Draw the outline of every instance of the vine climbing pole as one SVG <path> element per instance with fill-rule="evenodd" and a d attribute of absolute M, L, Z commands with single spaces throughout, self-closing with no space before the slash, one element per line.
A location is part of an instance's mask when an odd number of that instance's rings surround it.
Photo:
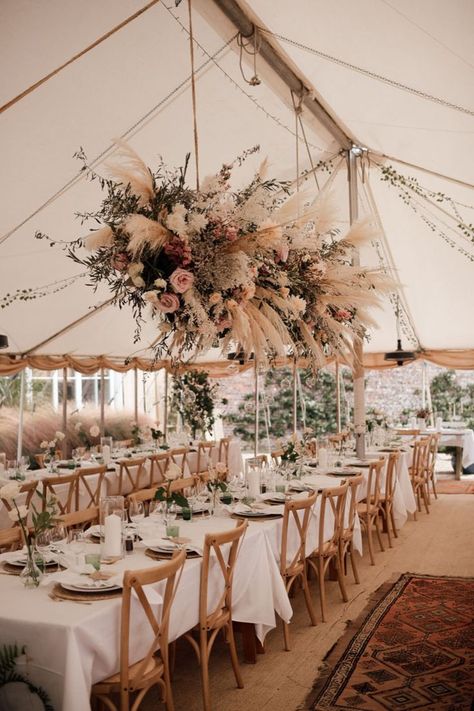
<path fill-rule="evenodd" d="M 354 351 L 355 355 L 354 360 L 353 376 L 354 398 L 354 428 L 356 444 L 356 453 L 359 458 L 365 457 L 365 403 L 364 380 L 363 353 L 363 346 L 362 339 L 357 338 L 354 343 Z M 351 226 L 358 218 L 358 196 L 357 173 L 357 160 L 362 153 L 362 149 L 357 146 L 352 146 L 347 154 L 348 158 L 349 207 L 350 221 Z M 360 266 L 360 256 L 358 250 L 354 249 L 352 261 L 354 266 Z"/>

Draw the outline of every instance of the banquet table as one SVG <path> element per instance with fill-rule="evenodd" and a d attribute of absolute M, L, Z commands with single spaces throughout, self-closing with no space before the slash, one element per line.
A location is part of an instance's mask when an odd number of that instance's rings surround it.
<path fill-rule="evenodd" d="M 455 479 L 460 480 L 463 468 L 468 468 L 474 464 L 474 430 L 466 428 L 459 429 L 449 428 L 442 428 L 439 430 L 432 428 L 420 432 L 420 435 L 427 436 L 439 432 L 440 435 L 439 446 L 444 447 L 452 447 L 456 449 L 455 464 Z M 402 433 L 404 429 L 400 429 L 399 432 Z M 412 438 L 412 435 L 405 436 Z"/>

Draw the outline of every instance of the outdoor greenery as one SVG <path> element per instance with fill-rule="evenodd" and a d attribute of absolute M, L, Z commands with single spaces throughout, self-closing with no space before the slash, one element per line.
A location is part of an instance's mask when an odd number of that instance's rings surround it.
<path fill-rule="evenodd" d="M 215 422 L 214 409 L 214 400 L 217 388 L 216 384 L 211 385 L 207 371 L 190 370 L 184 374 L 175 378 L 173 382 L 173 388 L 172 407 L 178 411 L 183 421 L 191 430 L 193 439 L 195 439 L 198 432 L 203 434 L 210 433 Z"/>
<path fill-rule="evenodd" d="M 293 432 L 293 395 L 292 374 L 290 369 L 276 369 L 267 372 L 264 380 L 259 427 L 259 437 L 263 440 L 267 435 L 264 410 L 266 411 L 269 428 L 275 440 L 288 438 Z M 321 370 L 316 376 L 309 370 L 300 370 L 301 388 L 305 405 L 305 425 L 317 436 L 336 431 L 336 384 L 334 374 Z M 234 425 L 233 433 L 246 441 L 252 441 L 254 437 L 254 422 L 255 410 L 253 393 L 248 393 L 239 406 L 238 411 L 225 416 L 226 421 Z M 346 391 L 353 390 L 350 372 L 343 368 L 342 372 Z M 303 416 L 300 397 L 297 398 L 298 429 L 303 429 Z M 347 425 L 347 413 L 345 407 L 342 407 L 342 427 Z"/>
<path fill-rule="evenodd" d="M 469 428 L 474 428 L 474 382 L 463 387 L 458 382 L 456 378 L 456 374 L 454 370 L 448 370 L 434 377 L 430 384 L 433 410 L 445 420 L 452 419 L 453 404 L 456 408 L 456 412 Z"/>

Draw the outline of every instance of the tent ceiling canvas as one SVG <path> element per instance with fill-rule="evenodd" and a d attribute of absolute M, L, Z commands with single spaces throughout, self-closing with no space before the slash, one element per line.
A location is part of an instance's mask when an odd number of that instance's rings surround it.
<path fill-rule="evenodd" d="M 186 2 L 175 8 L 171 2 L 157 4 L 0 115 L 0 140 L 2 157 L 0 235 L 12 234 L 0 243 L 2 297 L 15 289 L 42 286 L 77 276 L 82 270 L 61 251 L 33 238 L 36 230 L 47 232 L 53 239 L 67 241 L 88 232 L 73 215 L 98 207 L 101 197 L 98 185 L 76 177 L 81 166 L 71 156 L 82 145 L 90 159 L 110 155 L 111 139 L 123 135 L 150 166 L 155 166 L 160 154 L 168 165 L 180 166 L 193 146 L 191 110 Z M 397 163 L 398 171 L 416 177 L 423 186 L 453 196 L 468 224 L 473 222 L 472 159 L 474 144 L 474 115 L 436 103 L 316 55 L 312 49 L 473 111 L 474 53 L 471 38 L 474 8 L 469 2 L 418 1 L 363 0 L 359 3 L 313 1 L 253 0 L 240 4 L 272 32 L 299 43 L 299 47 L 281 38 L 281 49 L 308 80 L 323 103 L 351 136 L 376 154 L 390 155 L 455 180 L 449 180 Z M 193 0 L 196 47 L 197 85 L 201 176 L 213 172 L 247 148 L 260 143 L 260 156 L 253 156 L 235 178 L 245 181 L 264 156 L 269 156 L 272 174 L 283 179 L 295 178 L 295 122 L 289 90 L 262 60 L 257 61 L 262 84 L 251 88 L 242 80 L 236 43 L 234 27 L 212 0 Z M 370 185 L 388 241 L 362 252 L 363 263 L 380 266 L 379 253 L 391 256 L 420 346 L 429 349 L 474 349 L 472 262 L 429 229 L 397 195 L 397 190 L 381 181 L 380 169 L 372 162 L 360 187 L 360 214 L 369 212 Z M 83 1 L 55 0 L 39 4 L 31 0 L 4 0 L 0 7 L 0 21 L 3 29 L 0 55 L 3 68 L 0 95 L 2 105 L 143 6 L 143 2 L 124 0 Z M 157 330 L 147 323 L 140 344 L 133 344 L 134 323 L 131 314 L 108 306 L 52 340 L 48 339 L 110 297 L 105 289 L 94 294 L 82 276 L 71 285 L 36 301 L 16 302 L 0 312 L 0 332 L 9 335 L 11 352 L 23 353 L 130 356 L 151 344 Z M 303 115 L 313 164 L 337 154 L 340 146 L 306 109 Z M 373 314 L 380 327 L 371 333 L 366 350 L 375 353 L 393 349 L 395 337 L 394 309 L 387 303 Z M 347 181 L 344 161 L 331 188 L 340 206 L 341 232 L 348 227 Z M 301 169 L 311 167 L 304 146 L 300 145 Z M 454 239 L 472 254 L 472 242 Z M 191 164 L 188 179 L 193 185 L 195 168 Z M 320 184 L 328 177 L 321 171 Z M 102 161 L 97 170 L 106 172 Z"/>

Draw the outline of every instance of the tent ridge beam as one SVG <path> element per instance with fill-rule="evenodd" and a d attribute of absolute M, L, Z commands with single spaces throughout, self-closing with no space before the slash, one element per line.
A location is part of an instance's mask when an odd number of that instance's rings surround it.
<path fill-rule="evenodd" d="M 303 104 L 329 132 L 341 146 L 349 149 L 353 143 L 353 139 L 349 137 L 324 107 L 312 94 L 313 87 L 308 86 L 308 82 L 298 75 L 285 59 L 282 52 L 278 51 L 277 47 L 264 36 L 259 35 L 259 54 L 286 85 L 297 95 L 304 91 Z M 212 0 L 214 2 L 244 37 L 249 37 L 253 34 L 254 24 L 245 12 L 235 0 Z M 267 29 L 259 18 L 258 25 L 263 29 Z"/>

